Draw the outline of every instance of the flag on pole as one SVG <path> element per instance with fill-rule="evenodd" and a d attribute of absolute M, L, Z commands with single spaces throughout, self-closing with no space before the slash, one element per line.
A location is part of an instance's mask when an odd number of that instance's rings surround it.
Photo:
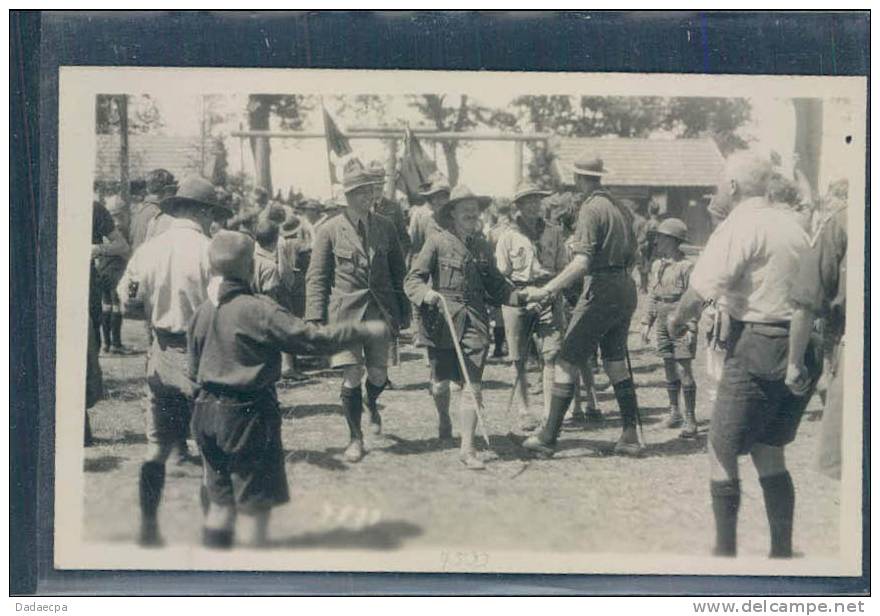
<path fill-rule="evenodd" d="M 425 200 L 420 194 L 431 177 L 437 170 L 436 164 L 427 156 L 418 140 L 407 126 L 404 136 L 404 150 L 400 168 L 399 179 L 402 188 L 411 204 L 420 204 Z"/>
<path fill-rule="evenodd" d="M 327 110 L 322 106 L 324 124 L 327 150 L 329 172 L 331 185 L 338 183 L 336 169 L 336 161 L 333 160 L 333 155 L 340 159 L 352 153 L 352 151 L 349 141 L 339 129 Z"/>

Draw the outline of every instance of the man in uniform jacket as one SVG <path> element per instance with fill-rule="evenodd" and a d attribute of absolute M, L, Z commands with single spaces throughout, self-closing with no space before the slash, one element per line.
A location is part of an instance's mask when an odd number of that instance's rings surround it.
<path fill-rule="evenodd" d="M 343 321 L 381 319 L 387 323 L 392 337 L 351 345 L 349 349 L 332 355 L 331 366 L 344 368 L 341 392 L 343 412 L 349 427 L 350 441 L 345 453 L 345 460 L 357 463 L 363 456 L 363 437 L 361 429 L 361 417 L 363 401 L 361 382 L 366 371 L 366 389 L 371 429 L 377 435 L 381 430 L 381 418 L 378 411 L 378 399 L 386 385 L 390 339 L 409 324 L 410 306 L 402 290 L 405 273 L 404 257 L 393 224 L 382 216 L 371 212 L 375 197 L 375 186 L 381 179 L 367 171 L 358 159 L 352 158 L 345 166 L 343 184 L 347 206 L 341 214 L 327 221 L 318 228 L 306 277 L 306 306 L 305 319 L 312 322 L 333 324 Z"/>
<path fill-rule="evenodd" d="M 414 259 L 405 286 L 408 297 L 418 307 L 421 335 L 427 347 L 431 371 L 431 391 L 439 416 L 439 438 L 451 439 L 451 425 L 449 415 L 450 395 L 449 382 L 454 381 L 461 385 L 464 379 L 454 346 L 453 335 L 459 340 L 465 367 L 477 398 L 481 397 L 480 386 L 489 343 L 489 316 L 486 300 L 493 304 L 519 304 L 519 295 L 514 286 L 505 279 L 494 265 L 492 253 L 487 241 L 477 232 L 479 210 L 489 205 L 489 199 L 476 196 L 464 185 L 453 188 L 449 202 L 438 211 L 438 228 L 428 236 L 422 249 Z M 463 393 L 460 402 L 461 461 L 469 470 L 484 469 L 484 463 L 477 457 L 473 441 L 477 418 L 471 397 Z M 455 332 L 451 331 L 442 312 L 441 300 L 446 300 Z"/>

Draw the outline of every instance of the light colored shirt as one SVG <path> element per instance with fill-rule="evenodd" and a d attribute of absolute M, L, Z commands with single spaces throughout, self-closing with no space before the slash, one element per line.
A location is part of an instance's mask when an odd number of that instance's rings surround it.
<path fill-rule="evenodd" d="M 556 226 L 545 224 L 540 240 L 533 242 L 514 222 L 499 237 L 495 250 L 496 263 L 500 272 L 516 283 L 528 283 L 550 279 L 568 264 L 568 252 L 561 234 Z"/>
<path fill-rule="evenodd" d="M 743 201 L 711 235 L 690 276 L 690 284 L 704 299 L 714 299 L 735 319 L 748 322 L 771 323 L 790 321 L 793 311 L 790 299 L 791 287 L 801 259 L 809 246 L 809 238 L 791 209 L 771 205 L 764 198 L 756 197 Z"/>
<path fill-rule="evenodd" d="M 173 333 L 185 333 L 188 323 L 198 306 L 208 298 L 208 287 L 211 271 L 208 255 L 209 239 L 198 224 L 190 220 L 172 218 L 167 230 L 143 243 L 133 255 L 117 288 L 121 297 L 129 297 L 129 283 L 138 282 L 136 298 L 143 301 L 148 321 L 153 328 Z"/>

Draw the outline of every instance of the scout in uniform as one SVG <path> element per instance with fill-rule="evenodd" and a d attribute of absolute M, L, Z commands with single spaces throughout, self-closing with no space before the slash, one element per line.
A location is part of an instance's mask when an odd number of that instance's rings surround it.
<path fill-rule="evenodd" d="M 273 221 L 267 218 L 258 221 L 255 226 L 254 233 L 254 274 L 252 283 L 253 291 L 258 294 L 266 295 L 277 301 L 279 300 L 280 284 L 276 252 L 279 234 L 279 226 Z"/>
<path fill-rule="evenodd" d="M 217 300 L 204 302 L 195 313 L 187 331 L 188 376 L 199 387 L 191 423 L 204 461 L 203 501 L 206 505 L 202 543 L 213 548 L 232 547 L 236 524 L 243 532 L 243 543 L 253 546 L 266 545 L 270 509 L 289 500 L 281 432 L 281 420 L 275 386 L 280 377 L 281 351 L 316 353 L 330 352 L 352 342 L 362 342 L 385 334 L 385 323 L 343 323 L 324 328 L 304 323 L 270 298 L 252 294 L 250 282 L 254 274 L 254 242 L 246 234 L 221 230 L 210 243 L 208 254 L 213 274 L 222 277 Z"/>
<path fill-rule="evenodd" d="M 173 175 L 165 169 L 156 169 L 148 173 L 146 180 L 146 189 L 147 193 L 137 209 L 132 212 L 130 228 L 131 249 L 132 253 L 148 238 L 148 231 L 152 222 L 161 212 L 159 205 L 162 200 L 176 191 L 177 183 Z"/>
<path fill-rule="evenodd" d="M 499 271 L 520 289 L 545 283 L 565 268 L 569 261 L 562 231 L 557 225 L 545 221 L 541 212 L 542 198 L 551 194 L 529 183 L 519 185 L 513 200 L 515 211 L 510 227 L 500 236 L 495 251 L 495 260 Z M 518 405 L 523 429 L 532 430 L 540 423 L 530 416 L 527 399 L 528 383 L 526 368 L 530 346 L 533 339 L 543 360 L 544 417 L 548 416 L 555 361 L 561 345 L 564 328 L 564 319 L 561 295 L 538 311 L 519 307 L 501 306 L 509 354 L 513 361 L 517 386 L 514 395 Z"/>
<path fill-rule="evenodd" d="M 343 455 L 347 461 L 357 462 L 364 456 L 361 424 L 363 397 L 361 385 L 366 367 L 366 388 L 371 430 L 377 434 L 381 431 L 381 418 L 378 411 L 378 399 L 386 385 L 391 337 L 408 324 L 410 307 L 403 290 L 405 262 L 393 225 L 387 219 L 371 212 L 378 176 L 369 173 L 355 157 L 345 165 L 343 181 L 347 206 L 342 213 L 322 224 L 317 231 L 306 279 L 306 321 L 332 324 L 344 321 L 382 319 L 388 324 L 390 336 L 364 344 L 358 343 L 332 356 L 330 365 L 344 369 L 341 391 L 342 407 L 350 431 L 350 442 Z"/>
<path fill-rule="evenodd" d="M 821 318 L 824 348 L 826 378 L 828 382 L 820 435 L 818 457 L 818 469 L 829 477 L 840 479 L 841 474 L 845 315 L 846 301 L 847 212 L 845 200 L 824 219 L 810 248 L 800 265 L 791 292 L 791 301 L 795 308 L 792 320 L 786 383 L 794 393 L 808 395 L 810 379 L 807 364 L 807 349 L 815 319 Z"/>
<path fill-rule="evenodd" d="M 486 236 L 494 256 L 497 243 L 501 236 L 511 225 L 511 204 L 508 198 L 499 198 L 494 201 L 493 205 L 496 217 L 494 224 L 488 229 Z M 491 357 L 495 359 L 504 358 L 508 352 L 502 310 L 500 306 L 492 308 L 493 335 L 494 348 Z"/>
<path fill-rule="evenodd" d="M 411 241 L 407 229 L 406 217 L 399 203 L 385 197 L 384 193 L 386 173 L 384 166 L 378 161 L 372 161 L 369 166 L 367 172 L 375 176 L 373 212 L 389 220 L 393 225 L 401 251 L 406 259 L 411 250 Z"/>
<path fill-rule="evenodd" d="M 303 319 L 305 312 L 305 275 L 309 264 L 316 225 L 318 224 L 322 215 L 320 203 L 314 200 L 307 200 L 299 206 L 301 216 L 291 217 L 281 226 L 281 235 L 276 249 L 279 281 L 279 302 L 295 316 Z M 285 352 L 282 356 L 282 378 L 300 381 L 308 378 L 296 368 L 296 355 Z"/>
<path fill-rule="evenodd" d="M 454 347 L 452 334 L 460 341 L 465 366 L 477 397 L 481 396 L 480 385 L 489 342 L 489 325 L 486 298 L 496 304 L 506 303 L 519 304 L 519 294 L 495 267 L 488 243 L 476 231 L 480 209 L 489 205 L 488 198 L 475 196 L 466 186 L 460 185 L 452 189 L 449 202 L 437 212 L 439 228 L 428 236 L 422 249 L 413 261 L 405 286 L 407 296 L 419 309 L 421 334 L 427 346 L 431 370 L 431 391 L 438 413 L 440 439 L 451 439 L 452 431 L 449 415 L 450 397 L 450 380 L 462 385 L 464 379 Z M 484 469 L 484 462 L 475 454 L 474 439 L 477 417 L 471 398 L 462 393 L 460 405 L 461 461 L 468 469 Z M 456 331 L 451 333 L 441 310 L 441 298 L 445 299 Z"/>
<path fill-rule="evenodd" d="M 584 281 L 584 287 L 567 328 L 557 360 L 549 416 L 540 433 L 529 437 L 523 444 L 525 448 L 545 456 L 552 454 L 566 412 L 574 396 L 578 367 L 584 365 L 599 347 L 602 352 L 603 365 L 613 386 L 622 419 L 622 434 L 615 446 L 615 452 L 620 455 L 641 455 L 637 432 L 639 408 L 628 358 L 627 338 L 631 319 L 636 307 L 637 290 L 630 272 L 635 263 L 636 247 L 630 213 L 601 188 L 601 178 L 606 172 L 601 158 L 585 156 L 574 164 L 574 172 L 578 190 L 589 195 L 580 208 L 572 249 L 574 256 L 564 270 L 541 288 L 531 288 L 528 294 L 529 301 L 546 304 L 567 287 L 580 281 Z"/>
<path fill-rule="evenodd" d="M 770 557 L 791 558 L 795 488 L 785 463 L 784 447 L 794 440 L 805 407 L 818 377 L 818 362 L 810 348 L 804 355 L 806 370 L 805 396 L 795 395 L 785 384 L 792 310 L 789 292 L 810 241 L 795 212 L 767 201 L 765 195 L 770 165 L 745 165 L 750 177 L 726 174 L 730 180 L 726 189 L 735 208 L 710 237 L 690 275 L 690 286 L 667 322 L 671 335 L 680 335 L 702 307 L 705 298 L 715 298 L 732 319 L 727 351 L 709 433 L 710 488 L 716 525 L 715 555 L 735 557 L 737 549 L 736 530 L 740 496 L 738 456 L 749 454 L 756 468 L 762 488 L 771 537 Z"/>
<path fill-rule="evenodd" d="M 422 188 L 420 194 L 425 200 L 424 204 L 414 207 L 411 211 L 408 233 L 411 241 L 410 265 L 420 252 L 428 236 L 439 228 L 435 214 L 447 204 L 449 200 L 451 189 L 445 177 L 439 173 L 434 173 Z M 416 331 L 414 345 L 418 347 L 425 346 L 421 336 L 421 327 L 419 321 L 419 310 L 413 310 L 413 325 Z"/>
<path fill-rule="evenodd" d="M 693 376 L 692 363 L 696 352 L 697 326 L 696 319 L 691 320 L 684 335 L 677 337 L 671 335 L 667 327 L 667 318 L 686 291 L 693 264 L 681 251 L 679 245 L 687 240 L 687 228 L 684 222 L 676 218 L 667 218 L 658 225 L 656 232 L 656 258 L 651 269 L 648 295 L 649 303 L 643 325 L 642 340 L 647 345 L 651 328 L 656 324 L 656 349 L 664 363 L 667 390 L 670 407 L 669 415 L 666 421 L 666 428 L 677 428 L 682 426 L 682 416 L 679 405 L 680 392 L 685 402 L 684 425 L 680 434 L 680 438 L 693 438 L 698 434 L 695 415 L 696 395 L 696 383 Z"/>
<path fill-rule="evenodd" d="M 116 287 L 126 267 L 126 260 L 129 255 L 129 246 L 124 237 L 124 230 L 118 226 L 111 210 L 98 202 L 93 202 L 93 209 L 91 283 L 98 296 L 100 310 L 95 316 L 100 324 L 98 340 L 103 339 L 104 353 L 123 353 L 124 349 L 121 342 L 122 308 Z M 115 209 L 121 207 L 122 201 L 116 195 L 108 200 Z"/>
<path fill-rule="evenodd" d="M 192 176 L 183 179 L 175 196 L 167 197 L 160 203 L 161 210 L 170 217 L 170 226 L 166 231 L 145 242 L 133 255 L 118 287 L 119 292 L 128 294 L 130 282 L 136 282 L 136 296 L 143 301 L 147 320 L 152 330 L 152 343 L 147 360 L 147 379 L 149 406 L 146 417 L 147 454 L 140 470 L 139 486 L 141 514 L 140 542 L 145 545 L 156 545 L 161 543 L 157 516 L 165 479 L 165 464 L 173 448 L 186 438 L 188 433 L 193 384 L 188 375 L 186 349 L 186 328 L 197 308 L 208 299 L 207 291 L 211 273 L 208 257 L 208 230 L 215 219 L 229 216 L 231 212 L 216 204 L 214 186 L 203 178 Z"/>

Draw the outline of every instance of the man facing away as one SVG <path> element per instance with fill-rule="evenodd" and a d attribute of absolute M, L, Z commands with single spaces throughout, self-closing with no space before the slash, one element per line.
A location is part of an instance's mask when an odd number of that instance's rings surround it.
<path fill-rule="evenodd" d="M 197 308 L 208 299 L 207 291 L 211 274 L 208 253 L 208 230 L 215 219 L 228 216 L 232 213 L 216 203 L 214 186 L 203 178 L 192 176 L 183 179 L 176 195 L 162 200 L 159 205 L 170 220 L 168 229 L 144 243 L 133 255 L 118 286 L 118 292 L 128 294 L 130 281 L 137 282 L 137 298 L 143 301 L 146 319 L 152 333 L 152 342 L 147 361 L 148 410 L 146 414 L 147 453 L 139 473 L 139 491 L 141 514 L 140 543 L 146 546 L 161 545 L 158 520 L 158 512 L 165 481 L 165 464 L 174 447 L 188 436 L 193 384 L 188 375 L 186 348 L 186 328 Z"/>

